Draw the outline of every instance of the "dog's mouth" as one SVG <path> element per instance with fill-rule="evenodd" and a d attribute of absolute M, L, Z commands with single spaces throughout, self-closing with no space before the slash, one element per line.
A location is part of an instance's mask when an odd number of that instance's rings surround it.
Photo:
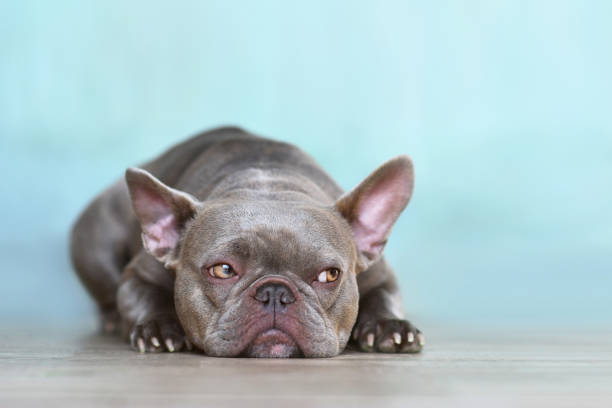
<path fill-rule="evenodd" d="M 265 330 L 256 336 L 250 343 L 245 352 L 246 356 L 250 357 L 267 358 L 277 358 L 300 357 L 302 356 L 302 352 L 293 338 L 283 331 L 275 328 Z"/>

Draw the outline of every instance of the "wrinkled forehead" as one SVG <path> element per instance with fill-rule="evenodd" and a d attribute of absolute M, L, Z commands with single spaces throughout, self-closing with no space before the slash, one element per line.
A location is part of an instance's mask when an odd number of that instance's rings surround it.
<path fill-rule="evenodd" d="M 207 206 L 199 211 L 189 229 L 185 244 L 190 246 L 191 252 L 197 252 L 203 259 L 225 254 L 266 263 L 266 267 L 283 269 L 289 266 L 297 268 L 311 264 L 319 266 L 335 266 L 345 269 L 349 268 L 353 253 L 352 236 L 348 226 L 339 215 L 330 208 L 267 201 L 263 202 L 218 202 Z"/>

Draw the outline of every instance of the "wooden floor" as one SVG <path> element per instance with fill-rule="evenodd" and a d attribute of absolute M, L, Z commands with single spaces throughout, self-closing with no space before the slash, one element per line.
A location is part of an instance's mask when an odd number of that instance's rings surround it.
<path fill-rule="evenodd" d="M 0 407 L 57 407 L 122 406 L 155 407 L 159 406 L 264 407 L 278 406 L 295 407 L 325 406 L 342 407 L 527 407 L 612 407 L 612 331 L 577 333 L 566 329 L 535 332 L 520 330 L 488 331 L 428 330 L 426 351 L 420 355 L 391 355 L 347 353 L 332 359 L 263 360 L 251 359 L 221 359 L 186 353 L 143 355 L 133 352 L 119 340 L 96 335 L 89 329 L 19 329 L 4 327 L 0 329 Z"/>

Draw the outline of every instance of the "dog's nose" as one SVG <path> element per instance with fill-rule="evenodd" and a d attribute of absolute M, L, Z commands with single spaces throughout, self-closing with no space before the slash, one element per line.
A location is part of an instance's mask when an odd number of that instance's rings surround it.
<path fill-rule="evenodd" d="M 254 298 L 263 304 L 264 308 L 269 309 L 272 311 L 280 311 L 285 309 L 287 305 L 295 302 L 295 297 L 291 289 L 286 284 L 275 282 L 271 282 L 262 285 L 256 290 Z"/>

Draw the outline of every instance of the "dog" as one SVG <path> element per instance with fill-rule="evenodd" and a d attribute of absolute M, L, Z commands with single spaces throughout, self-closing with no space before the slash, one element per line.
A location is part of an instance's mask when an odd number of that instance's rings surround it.
<path fill-rule="evenodd" d="M 133 349 L 144 353 L 198 349 L 210 356 L 237 357 L 330 357 L 340 354 L 349 342 L 365 352 L 417 353 L 425 344 L 422 333 L 404 318 L 396 275 L 381 255 L 393 225 L 411 198 L 414 182 L 413 164 L 408 156 L 397 156 L 382 165 L 346 194 L 310 156 L 291 144 L 266 139 L 234 127 L 223 127 L 196 135 L 137 168 L 128 168 L 123 178 L 95 198 L 77 219 L 71 231 L 71 258 L 77 274 L 98 305 L 104 330 L 122 333 Z"/>

